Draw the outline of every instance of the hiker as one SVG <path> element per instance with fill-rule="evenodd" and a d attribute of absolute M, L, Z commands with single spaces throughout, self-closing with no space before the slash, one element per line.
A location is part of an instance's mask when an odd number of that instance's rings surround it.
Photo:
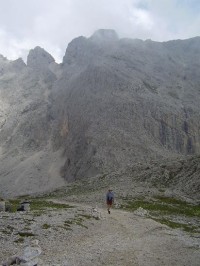
<path fill-rule="evenodd" d="M 111 189 L 109 189 L 106 195 L 107 208 L 109 215 L 110 213 L 110 207 L 111 209 L 113 202 L 114 204 L 114 195 Z"/>

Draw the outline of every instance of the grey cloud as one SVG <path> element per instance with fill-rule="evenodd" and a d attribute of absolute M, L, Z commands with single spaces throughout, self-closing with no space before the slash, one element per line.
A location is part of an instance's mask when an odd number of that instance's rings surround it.
<path fill-rule="evenodd" d="M 21 0 L 17 1 L 9 0 L 0 0 L 1 7 L 0 14 L 0 36 L 1 40 L 0 47 L 0 53 L 11 59 L 21 56 L 25 58 L 27 54 L 28 50 L 38 45 L 41 46 L 53 55 L 57 61 L 61 60 L 68 43 L 74 38 L 81 35 L 88 37 L 96 30 L 102 28 L 112 28 L 116 30 L 121 37 L 126 37 L 146 39 L 150 38 L 154 40 L 163 41 L 171 39 L 184 38 L 191 37 L 199 35 L 200 23 L 198 15 L 195 11 L 194 6 L 189 5 L 187 1 L 173 0 L 81 0 Z"/>

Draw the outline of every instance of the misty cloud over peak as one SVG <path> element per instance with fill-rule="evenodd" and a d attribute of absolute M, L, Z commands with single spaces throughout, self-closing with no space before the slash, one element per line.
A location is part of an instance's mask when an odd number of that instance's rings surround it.
<path fill-rule="evenodd" d="M 52 54 L 57 62 L 61 62 L 65 50 L 69 42 L 78 36 L 82 35 L 88 37 L 98 29 L 115 29 L 119 36 L 125 38 L 151 39 L 155 41 L 166 41 L 176 39 L 185 39 L 200 35 L 200 19 L 199 15 L 200 5 L 200 1 L 193 1 L 169 0 L 165 1 L 139 0 L 103 0 L 99 1 L 83 0 L 60 0 L 54 1 L 40 0 L 28 1 L 24 0 L 16 1 L 2 1 L 1 0 L 0 21 L 0 36 L 1 40 L 0 47 L 0 53 L 12 60 L 21 57 L 26 61 L 29 50 L 37 45 L 43 47 Z"/>
<path fill-rule="evenodd" d="M 98 42 L 102 42 L 107 41 L 105 42 L 113 41 L 117 41 L 119 39 L 117 34 L 115 30 L 111 29 L 98 29 L 100 30 L 95 31 L 93 35 L 92 34 L 91 39 Z"/>

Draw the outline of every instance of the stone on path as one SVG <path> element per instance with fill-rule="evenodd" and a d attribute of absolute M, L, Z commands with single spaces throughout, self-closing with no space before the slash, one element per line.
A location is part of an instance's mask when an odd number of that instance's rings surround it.
<path fill-rule="evenodd" d="M 135 212 L 134 210 L 134 214 L 135 214 L 142 217 L 146 216 L 150 213 L 149 212 L 141 207 L 139 207 Z"/>
<path fill-rule="evenodd" d="M 30 245 L 25 247 L 21 255 L 13 256 L 8 259 L 6 263 L 5 261 L 3 264 L 3 266 L 9 266 L 14 264 L 26 266 L 33 266 L 38 265 L 39 257 L 42 251 L 41 248 L 38 243 L 38 240 L 32 240 L 31 244 Z"/>

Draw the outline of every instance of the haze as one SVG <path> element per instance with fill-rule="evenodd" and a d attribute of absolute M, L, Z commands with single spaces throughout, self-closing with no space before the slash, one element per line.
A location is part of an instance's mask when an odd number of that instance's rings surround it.
<path fill-rule="evenodd" d="M 25 61 L 28 51 L 36 46 L 40 46 L 53 55 L 57 62 L 61 61 L 68 43 L 74 38 L 81 35 L 86 36 L 90 36 L 95 30 L 103 28 L 106 29 L 113 29 L 122 37 L 146 39 L 151 39 L 157 41 L 164 41 L 174 39 L 184 39 L 200 35 L 200 19 L 199 15 L 200 9 L 200 1 L 196 0 L 113 0 L 28 0 L 6 0 L 8 1 L 0 0 L 0 40 L 0 53 L 10 59 L 15 59 L 22 57 Z"/>

